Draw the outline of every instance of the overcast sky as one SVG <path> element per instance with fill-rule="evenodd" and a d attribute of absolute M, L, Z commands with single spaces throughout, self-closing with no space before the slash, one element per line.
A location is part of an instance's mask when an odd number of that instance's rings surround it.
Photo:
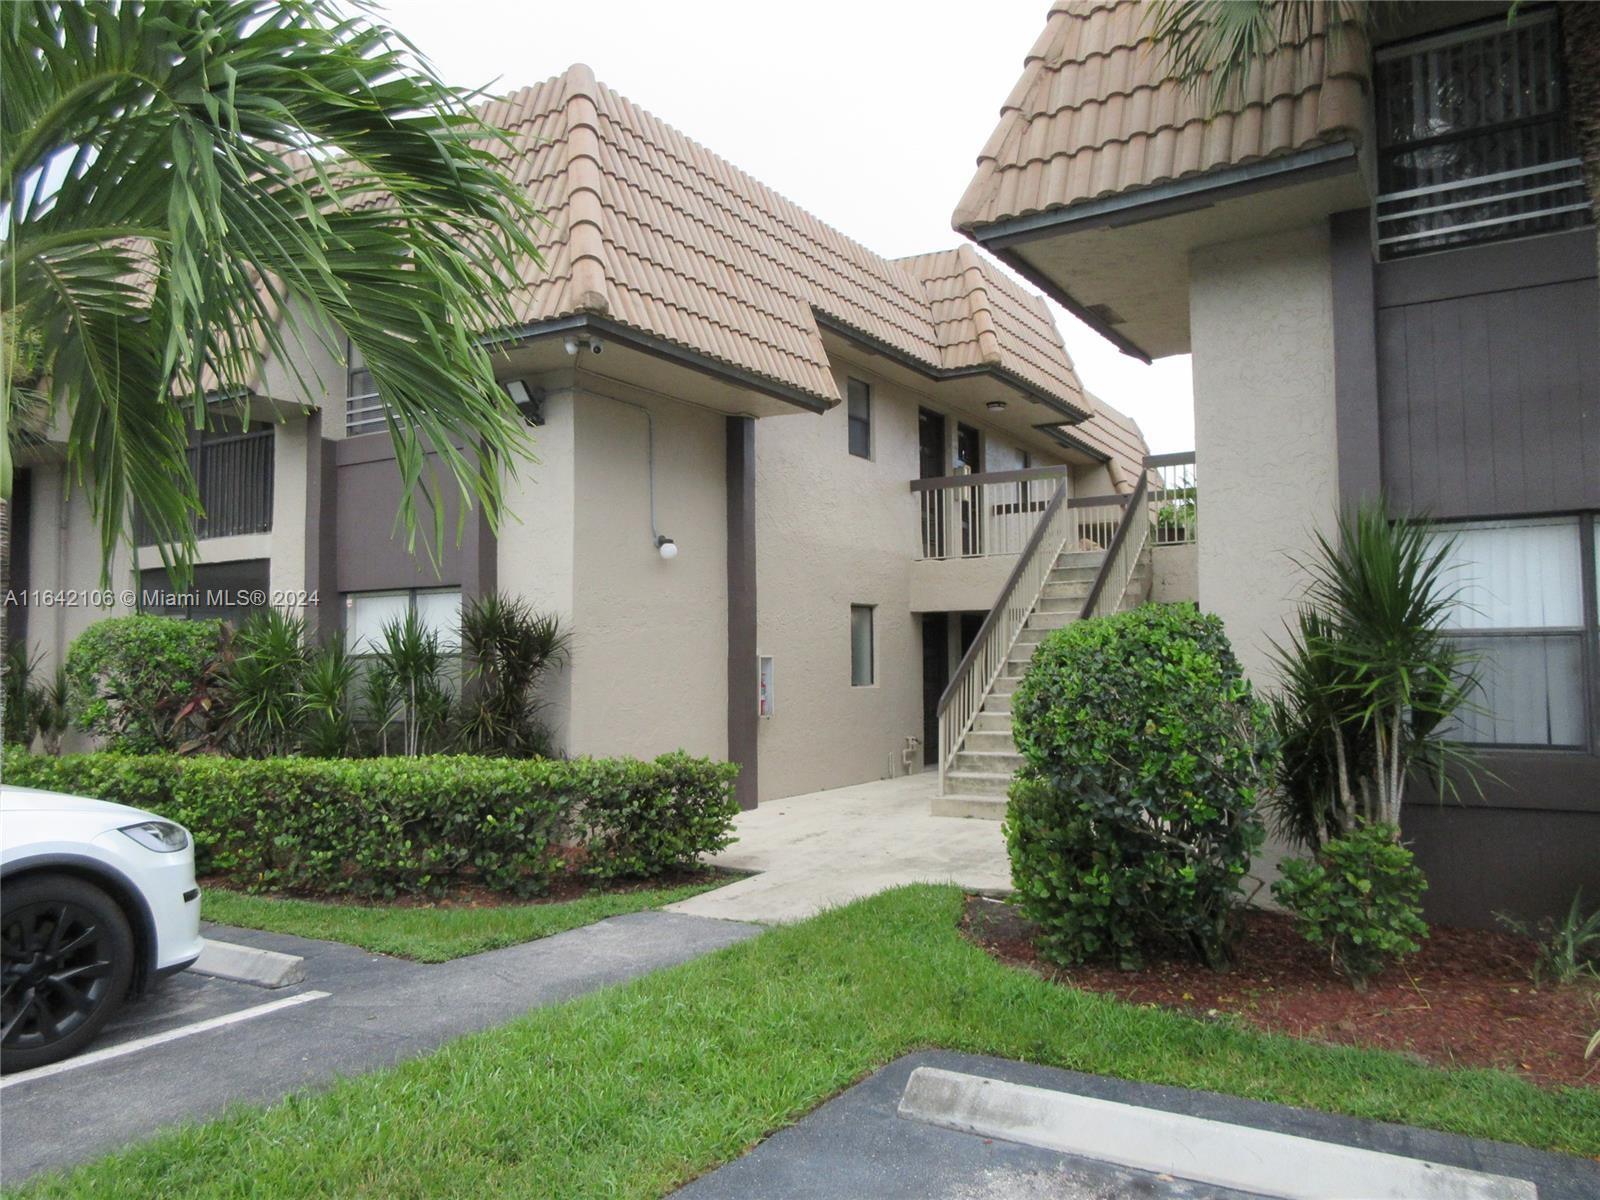
<path fill-rule="evenodd" d="M 575 61 L 587 62 L 605 83 L 880 255 L 895 257 L 955 246 L 949 219 L 1048 8 L 1046 0 L 918 0 L 814 0 L 802 5 L 763 4 L 756 0 L 596 0 L 558 5 L 512 0 L 380 0 L 391 24 L 419 46 L 449 82 L 504 92 L 558 74 Z M 1148 367 L 1118 351 L 1059 307 L 1054 312 L 1084 386 L 1138 420 L 1155 452 L 1187 450 L 1194 446 L 1189 359 L 1175 356 Z"/>

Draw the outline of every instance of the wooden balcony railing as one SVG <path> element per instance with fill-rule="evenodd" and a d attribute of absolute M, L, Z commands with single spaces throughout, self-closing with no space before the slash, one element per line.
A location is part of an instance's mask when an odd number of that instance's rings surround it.
<path fill-rule="evenodd" d="M 1054 497 L 1067 487 L 1067 467 L 1049 467 L 1000 472 L 946 476 L 911 481 L 910 488 L 918 503 L 920 520 L 917 558 L 927 560 L 1013 555 L 1022 553 Z"/>
<path fill-rule="evenodd" d="M 1159 546 L 1189 544 L 1197 542 L 1198 495 L 1195 451 L 1149 456 L 1144 461 L 1150 481 L 1150 502 L 1154 524 L 1152 535 L 1154 544 Z"/>
<path fill-rule="evenodd" d="M 271 531 L 272 525 L 275 461 L 274 444 L 275 430 L 269 429 L 211 438 L 187 450 L 188 465 L 195 479 L 202 510 L 195 523 L 195 536 L 200 539 Z M 151 545 L 155 538 L 143 516 L 135 513 L 135 534 L 138 545 Z"/>

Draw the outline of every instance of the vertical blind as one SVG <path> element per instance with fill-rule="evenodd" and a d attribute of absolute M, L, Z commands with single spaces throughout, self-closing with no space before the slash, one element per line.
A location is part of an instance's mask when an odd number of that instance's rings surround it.
<path fill-rule="evenodd" d="M 384 627 L 391 622 L 404 620 L 413 603 L 413 594 L 409 591 L 354 593 L 347 597 L 346 622 L 346 640 L 351 653 L 372 654 L 382 642 Z M 441 651 L 446 654 L 458 654 L 460 647 L 460 624 L 461 594 L 459 589 L 431 589 L 414 593 L 416 612 L 423 626 L 438 637 Z"/>
<path fill-rule="evenodd" d="M 1462 714 L 1451 735 L 1470 742 L 1510 745 L 1578 746 L 1584 742 L 1583 610 L 1582 559 L 1577 518 L 1551 518 L 1534 520 L 1481 522 L 1441 527 L 1434 535 L 1436 547 L 1450 543 L 1444 584 L 1457 598 L 1447 625 L 1464 650 L 1476 658 L 1480 686 L 1473 710 Z"/>

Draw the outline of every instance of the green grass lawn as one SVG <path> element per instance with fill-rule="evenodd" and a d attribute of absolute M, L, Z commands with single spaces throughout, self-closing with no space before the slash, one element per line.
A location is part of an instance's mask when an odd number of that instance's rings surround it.
<path fill-rule="evenodd" d="M 1600 1152 L 1600 1091 L 1543 1091 L 1505 1072 L 1439 1070 L 1395 1055 L 1300 1042 L 1063 988 L 997 962 L 958 936 L 959 890 L 920 885 L 890 892 L 643 979 L 533 1013 L 495 1031 L 468 1036 L 427 1057 L 262 1109 L 242 1109 L 22 1189 L 28 1196 L 340 1197 L 655 1197 L 735 1156 L 877 1067 L 914 1048 L 934 1046 L 999 1055 L 1138 1080 L 1193 1087 L 1593 1155 Z"/>
<path fill-rule="evenodd" d="M 538 939 L 614 916 L 664 906 L 722 885 L 727 879 L 678 886 L 588 895 L 568 901 L 488 907 L 400 907 L 274 898 L 208 888 L 202 898 L 202 919 L 229 925 L 352 944 L 380 953 L 426 962 L 438 962 Z"/>

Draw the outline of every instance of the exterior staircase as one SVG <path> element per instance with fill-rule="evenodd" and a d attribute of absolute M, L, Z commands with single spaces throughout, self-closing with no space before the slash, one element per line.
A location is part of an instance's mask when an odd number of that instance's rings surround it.
<path fill-rule="evenodd" d="M 942 792 L 933 800 L 933 815 L 1001 820 L 1005 815 L 1007 795 L 1014 773 L 1024 764 L 1012 737 L 1011 702 L 1037 646 L 1049 633 L 1080 619 L 1106 552 L 1066 550 L 1059 552 L 1035 603 L 1015 637 L 1001 671 L 987 691 L 944 776 Z M 1149 599 L 1152 581 L 1151 551 L 1147 544 L 1139 551 L 1118 606 L 1123 609 L 1135 607 Z"/>

